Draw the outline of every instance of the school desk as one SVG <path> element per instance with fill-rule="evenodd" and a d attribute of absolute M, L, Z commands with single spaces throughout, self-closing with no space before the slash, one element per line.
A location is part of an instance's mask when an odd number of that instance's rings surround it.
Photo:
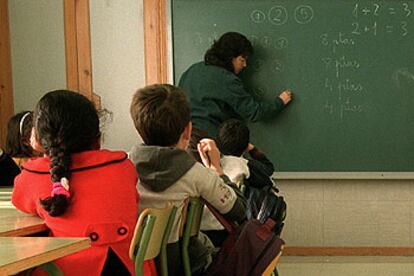
<path fill-rule="evenodd" d="M 11 201 L 11 197 L 13 188 L 11 187 L 1 187 L 0 190 L 0 202 L 7 201 Z"/>
<path fill-rule="evenodd" d="M 88 248 L 91 246 L 89 238 L 67 238 L 45 237 L 0 237 L 0 275 L 8 275 L 15 274 L 21 271 L 53 261 L 57 259 Z"/>
<path fill-rule="evenodd" d="M 47 230 L 44 220 L 36 216 L 30 214 L 26 214 L 21 212 L 14 208 L 0 208 L 0 237 L 7 237 L 15 236 L 13 237 L 21 236 L 25 236 L 41 232 Z"/>

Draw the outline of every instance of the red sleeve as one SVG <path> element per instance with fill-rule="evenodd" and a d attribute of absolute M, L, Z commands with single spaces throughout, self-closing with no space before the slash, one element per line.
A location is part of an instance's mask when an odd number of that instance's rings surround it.
<path fill-rule="evenodd" d="M 25 187 L 29 185 L 27 184 L 25 180 L 25 172 L 23 171 L 22 173 L 15 178 L 13 191 L 12 198 L 12 203 L 17 209 L 26 213 L 37 214 L 36 209 L 36 202 L 30 195 L 30 190 Z"/>

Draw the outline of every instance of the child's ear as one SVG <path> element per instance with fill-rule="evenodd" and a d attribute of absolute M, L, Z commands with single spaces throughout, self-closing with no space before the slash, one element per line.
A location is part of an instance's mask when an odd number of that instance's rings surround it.
<path fill-rule="evenodd" d="M 180 136 L 178 143 L 175 146 L 175 147 L 186 150 L 188 147 L 190 142 L 192 130 L 192 124 L 193 123 L 189 122 Z"/>
<path fill-rule="evenodd" d="M 183 133 L 183 137 L 184 139 L 189 141 L 191 139 L 192 127 L 192 123 L 191 120 L 185 128 Z"/>
<path fill-rule="evenodd" d="M 174 147 L 185 150 L 188 146 L 190 142 L 192 130 L 192 124 L 190 121 L 184 129 L 179 138 L 179 142 L 178 140 L 177 144 L 173 145 Z"/>

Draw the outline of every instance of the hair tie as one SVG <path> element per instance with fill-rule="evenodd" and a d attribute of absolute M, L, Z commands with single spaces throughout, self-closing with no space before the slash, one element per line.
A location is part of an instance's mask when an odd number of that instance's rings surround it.
<path fill-rule="evenodd" d="M 60 182 L 54 182 L 53 185 L 53 189 L 51 195 L 52 197 L 56 195 L 63 195 L 67 197 L 68 198 L 70 198 L 69 186 L 69 182 L 67 178 L 63 177 Z"/>
<path fill-rule="evenodd" d="M 29 111 L 25 113 L 20 120 L 19 127 L 20 136 L 23 136 L 23 128 L 24 122 L 26 118 L 30 113 L 31 115 L 31 112 Z"/>

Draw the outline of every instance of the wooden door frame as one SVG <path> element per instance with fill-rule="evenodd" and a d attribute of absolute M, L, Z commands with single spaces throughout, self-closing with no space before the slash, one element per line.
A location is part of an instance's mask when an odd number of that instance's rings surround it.
<path fill-rule="evenodd" d="M 145 69 L 146 83 L 147 85 L 157 83 L 168 83 L 168 73 L 167 36 L 167 24 L 168 20 L 166 10 L 169 0 L 143 0 L 144 22 L 144 43 Z"/>
<path fill-rule="evenodd" d="M 93 93 L 92 68 L 91 46 L 90 21 L 89 0 L 63 0 L 64 6 L 64 20 L 65 42 L 66 73 L 67 87 L 70 90 L 78 92 L 82 94 L 93 101 L 98 108 L 100 107 L 100 97 Z"/>
<path fill-rule="evenodd" d="M 7 123 L 9 119 L 14 113 L 14 109 L 12 79 L 11 51 L 10 40 L 9 22 L 8 13 L 8 0 L 0 0 L 0 69 L 0 148 L 4 148 L 6 142 L 7 128 Z"/>
<path fill-rule="evenodd" d="M 67 89 L 80 93 L 93 100 L 98 108 L 100 107 L 100 98 L 93 93 L 92 71 L 91 50 L 90 19 L 89 12 L 89 0 L 62 0 L 63 2 L 65 48 L 66 76 Z M 8 0 L 0 0 L 0 98 L 0 148 L 4 148 L 6 142 L 7 126 L 8 119 L 14 114 L 13 90 L 10 34 L 8 12 Z"/>

